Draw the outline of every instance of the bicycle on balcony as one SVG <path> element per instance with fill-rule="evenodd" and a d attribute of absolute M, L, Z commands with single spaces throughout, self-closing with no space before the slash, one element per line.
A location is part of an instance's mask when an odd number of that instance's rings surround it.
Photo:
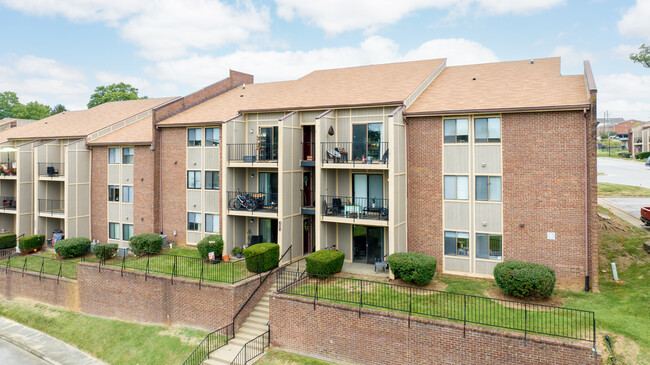
<path fill-rule="evenodd" d="M 229 205 L 230 208 L 236 210 L 245 209 L 249 211 L 253 211 L 257 209 L 258 205 L 258 200 L 251 196 L 251 194 L 242 194 L 237 188 L 236 192 L 236 196 L 230 200 Z"/>

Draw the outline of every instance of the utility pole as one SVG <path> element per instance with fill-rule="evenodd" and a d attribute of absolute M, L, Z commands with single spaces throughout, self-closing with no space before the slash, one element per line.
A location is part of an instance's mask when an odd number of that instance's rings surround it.
<path fill-rule="evenodd" d="M 607 132 L 608 142 L 609 140 L 608 153 L 608 157 L 611 157 L 611 135 L 609 130 Z M 605 114 L 605 124 L 607 127 L 608 123 L 608 111 L 606 111 Z M 609 129 L 609 128 L 606 127 L 606 129 Z"/>

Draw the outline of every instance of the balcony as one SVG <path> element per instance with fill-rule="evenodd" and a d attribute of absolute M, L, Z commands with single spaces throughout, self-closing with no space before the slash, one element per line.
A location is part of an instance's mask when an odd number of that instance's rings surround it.
<path fill-rule="evenodd" d="M 642 144 L 642 138 L 637 138 L 636 140 L 635 138 L 634 144 Z"/>
<path fill-rule="evenodd" d="M 5 162 L 0 162 L 0 179 L 12 180 L 16 180 L 17 170 L 15 161 L 9 161 Z"/>
<path fill-rule="evenodd" d="M 47 216 L 55 216 L 60 215 L 61 217 L 64 213 L 64 200 L 43 199 L 39 199 L 39 214 Z"/>
<path fill-rule="evenodd" d="M 389 154 L 388 151 L 388 142 L 322 142 L 322 154 L 323 164 L 332 167 L 362 166 L 364 168 L 387 168 Z"/>
<path fill-rule="evenodd" d="M 356 220 L 365 220 L 388 221 L 389 212 L 388 203 L 388 199 L 378 198 L 354 197 L 322 195 L 323 205 L 323 216 Z"/>
<path fill-rule="evenodd" d="M 15 213 L 17 204 L 15 198 L 15 197 L 4 196 L 0 196 L 0 202 L 1 200 L 2 204 L 0 207 L 0 211 L 3 212 Z"/>
<path fill-rule="evenodd" d="M 64 163 L 56 163 L 38 162 L 38 176 L 44 178 L 48 178 L 52 179 L 61 178 L 64 176 Z"/>
<path fill-rule="evenodd" d="M 267 143 L 259 142 L 257 143 L 248 143 L 228 144 L 228 163 L 235 163 L 254 164 L 257 163 L 277 163 L 278 157 L 278 143 Z"/>
<path fill-rule="evenodd" d="M 268 215 L 273 217 L 277 216 L 278 202 L 278 193 L 252 192 L 242 192 L 238 191 L 228 191 L 228 206 L 229 214 L 236 215 L 252 215 L 264 217 Z"/>
<path fill-rule="evenodd" d="M 315 196 L 313 191 L 309 189 L 300 190 L 302 199 L 301 209 L 301 213 L 307 215 L 315 215 Z"/>
<path fill-rule="evenodd" d="M 313 142 L 301 142 L 302 144 L 303 153 L 302 155 L 301 166 L 311 167 L 315 166 L 315 143 Z"/>

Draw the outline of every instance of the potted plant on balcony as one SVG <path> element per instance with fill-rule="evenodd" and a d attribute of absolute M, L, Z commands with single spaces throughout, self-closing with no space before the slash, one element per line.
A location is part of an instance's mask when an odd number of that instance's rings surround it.
<path fill-rule="evenodd" d="M 244 249 L 240 247 L 234 247 L 232 250 L 233 255 L 236 255 L 237 258 L 241 258 L 243 253 Z"/>
<path fill-rule="evenodd" d="M 375 198 L 372 198 L 371 201 L 371 206 L 372 208 L 376 208 L 376 203 Z"/>

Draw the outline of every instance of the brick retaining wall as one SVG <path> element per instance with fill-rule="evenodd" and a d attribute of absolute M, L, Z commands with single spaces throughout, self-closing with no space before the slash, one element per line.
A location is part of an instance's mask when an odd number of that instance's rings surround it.
<path fill-rule="evenodd" d="M 39 277 L 39 273 L 25 271 L 23 275 L 22 270 L 1 268 L 0 271 L 0 295 L 7 299 L 29 299 L 72 310 L 79 311 L 79 303 L 78 286 L 77 281 L 65 278 L 59 278 L 58 283 L 56 276 L 46 275 L 45 274 Z"/>
<path fill-rule="evenodd" d="M 528 335 L 527 345 L 524 345 L 524 334 L 471 326 L 467 326 L 465 339 L 462 324 L 412 316 L 409 327 L 407 315 L 362 308 L 360 317 L 358 308 L 333 303 L 317 302 L 314 311 L 313 300 L 280 294 L 272 294 L 270 300 L 271 342 L 273 346 L 290 351 L 345 362 L 368 364 L 534 364 L 542 363 L 553 364 L 597 364 L 599 360 L 595 356 L 590 343 L 574 342 Z"/>

